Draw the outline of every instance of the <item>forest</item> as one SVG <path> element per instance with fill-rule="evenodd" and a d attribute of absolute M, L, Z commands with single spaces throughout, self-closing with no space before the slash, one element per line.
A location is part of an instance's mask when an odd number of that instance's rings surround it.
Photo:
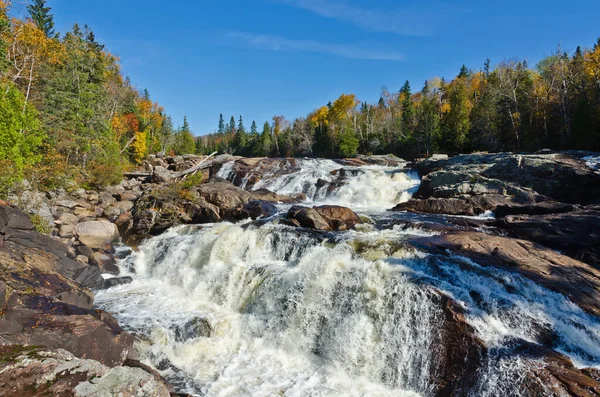
<path fill-rule="evenodd" d="M 55 31 L 53 17 L 44 0 L 35 0 L 26 7 L 26 17 L 15 17 L 10 1 L 0 0 L 0 141 L 0 194 L 11 187 L 15 181 L 25 178 L 37 187 L 49 189 L 69 186 L 69 184 L 105 185 L 120 182 L 123 171 L 141 162 L 150 153 L 195 151 L 195 142 L 186 123 L 179 130 L 174 130 L 173 123 L 160 105 L 152 101 L 148 91 L 137 89 L 121 71 L 118 59 L 97 41 L 91 27 L 75 25 L 68 33 L 60 34 Z"/>
<path fill-rule="evenodd" d="M 383 88 L 379 101 L 373 104 L 361 102 L 352 94 L 345 94 L 303 117 L 291 121 L 282 116 L 276 116 L 259 131 L 255 121 L 248 132 L 241 117 L 236 121 L 233 116 L 226 125 L 221 114 L 216 133 L 197 138 L 197 153 L 227 152 L 245 156 L 290 156 L 349 157 L 359 154 L 374 154 L 393 153 L 408 159 L 428 156 L 437 152 L 453 154 L 477 151 L 535 151 L 546 148 L 556 150 L 600 150 L 600 39 L 592 49 L 578 48 L 570 53 L 559 49 L 532 68 L 524 61 L 516 60 L 504 61 L 493 67 L 487 59 L 480 69 L 473 70 L 463 66 L 453 80 L 435 77 L 425 82 L 420 90 L 415 92 L 408 81 L 395 93 Z"/>
<path fill-rule="evenodd" d="M 9 0 L 0 1 L 0 194 L 24 178 L 41 189 L 66 188 L 69 184 L 100 186 L 119 182 L 124 170 L 135 168 L 150 154 L 206 154 L 216 152 L 248 156 L 350 157 L 359 154 L 393 153 L 408 159 L 427 156 L 437 152 L 452 154 L 476 151 L 534 151 L 544 148 L 559 150 L 573 149 L 600 150 L 600 41 L 591 48 L 568 51 L 558 50 L 532 68 L 526 61 L 510 60 L 492 66 L 488 59 L 478 70 L 463 66 L 454 79 L 431 78 L 416 92 L 408 81 L 397 91 L 383 89 L 378 103 L 360 102 L 354 94 L 345 94 L 302 117 L 292 120 L 278 114 L 260 127 L 253 121 L 248 129 L 241 116 L 226 121 L 221 114 L 216 132 L 195 138 L 186 119 L 177 129 L 160 104 L 154 101 L 147 90 L 137 88 L 122 71 L 118 59 L 97 39 L 89 26 L 76 24 L 67 33 L 56 32 L 52 13 L 45 0 L 34 0 L 28 5 L 24 16 L 15 17 Z"/>

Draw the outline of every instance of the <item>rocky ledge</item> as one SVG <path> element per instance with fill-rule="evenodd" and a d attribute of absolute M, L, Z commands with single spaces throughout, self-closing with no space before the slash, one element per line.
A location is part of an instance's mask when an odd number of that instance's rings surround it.
<path fill-rule="evenodd" d="M 76 395 L 169 396 L 170 388 L 153 370 L 138 363 L 133 346 L 133 337 L 122 330 L 114 317 L 108 313 L 93 309 L 93 295 L 91 289 L 103 288 L 104 282 L 98 267 L 71 259 L 70 248 L 61 242 L 36 232 L 30 218 L 19 210 L 0 204 L 0 382 L 4 396 L 16 391 L 22 395 Z"/>

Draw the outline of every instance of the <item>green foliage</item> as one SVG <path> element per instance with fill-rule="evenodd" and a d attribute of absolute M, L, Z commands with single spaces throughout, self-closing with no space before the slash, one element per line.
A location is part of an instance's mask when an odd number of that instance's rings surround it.
<path fill-rule="evenodd" d="M 57 38 L 58 34 L 54 30 L 54 23 L 53 16 L 50 12 L 51 8 L 46 6 L 46 0 L 33 0 L 33 4 L 28 5 L 27 9 L 32 19 L 38 28 L 45 33 L 46 36 L 52 38 Z"/>
<path fill-rule="evenodd" d="M 184 122 L 182 127 L 177 133 L 175 137 L 175 142 L 173 148 L 176 154 L 192 154 L 196 153 L 196 142 L 190 130 L 189 125 L 185 116 L 184 117 Z"/>
<path fill-rule="evenodd" d="M 0 88 L 0 161 L 8 161 L 13 163 L 17 172 L 20 174 L 26 166 L 34 164 L 41 159 L 40 147 L 45 136 L 41 129 L 37 111 L 30 105 L 26 105 L 24 95 L 11 83 L 7 83 Z"/>
<path fill-rule="evenodd" d="M 345 130 L 340 136 L 340 140 L 338 148 L 339 150 L 339 154 L 343 157 L 352 157 L 356 156 L 359 145 L 359 141 L 355 134 L 349 130 Z"/>
<path fill-rule="evenodd" d="M 51 225 L 49 225 L 47 220 L 36 214 L 32 214 L 31 216 L 30 214 L 30 219 L 34 226 L 36 231 L 41 234 L 48 235 L 52 232 L 53 228 Z"/>
<path fill-rule="evenodd" d="M 183 189 L 190 189 L 199 185 L 203 183 L 203 175 L 200 171 L 196 173 L 191 175 L 189 175 L 180 183 L 180 187 Z"/>

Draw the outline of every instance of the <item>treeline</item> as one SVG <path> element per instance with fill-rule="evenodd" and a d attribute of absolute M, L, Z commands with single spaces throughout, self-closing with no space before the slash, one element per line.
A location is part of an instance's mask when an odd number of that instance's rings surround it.
<path fill-rule="evenodd" d="M 534 68 L 530 68 L 526 61 L 505 61 L 492 68 L 489 60 L 478 70 L 471 70 L 464 66 L 452 81 L 436 78 L 426 82 L 420 91 L 413 92 L 408 81 L 397 93 L 384 90 L 377 104 L 360 103 L 354 95 L 344 95 L 304 117 L 290 121 L 281 116 L 275 116 L 271 122 L 266 122 L 259 133 L 255 121 L 248 132 L 244 126 L 241 117 L 237 123 L 234 118 L 225 126 L 222 114 L 217 132 L 198 138 L 197 153 L 226 152 L 249 156 L 302 156 L 347 157 L 360 153 L 369 154 L 394 153 L 407 158 L 426 156 L 436 152 L 461 153 L 476 151 L 535 151 L 543 148 L 564 149 L 600 150 L 600 40 L 593 48 L 584 50 L 578 47 L 572 54 L 558 50 L 555 54 L 544 59 Z"/>
<path fill-rule="evenodd" d="M 194 140 L 187 127 L 175 132 L 172 122 L 158 103 L 152 101 L 147 90 L 137 90 L 122 73 L 117 58 L 108 52 L 104 45 L 97 41 L 92 30 L 87 26 L 74 25 L 72 30 L 62 35 L 54 31 L 53 15 L 43 0 L 36 0 L 27 6 L 28 17 L 24 19 L 10 17 L 10 1 L 0 0 L 0 193 L 9 189 L 14 181 L 24 177 L 42 188 L 63 187 L 74 184 L 104 185 L 121 181 L 122 170 L 138 163 L 150 153 L 172 151 L 188 152 L 190 140 L 194 148 Z"/>

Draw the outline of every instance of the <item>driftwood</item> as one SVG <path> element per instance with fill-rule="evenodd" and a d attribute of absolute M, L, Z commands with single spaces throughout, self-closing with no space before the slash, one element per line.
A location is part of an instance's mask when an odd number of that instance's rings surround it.
<path fill-rule="evenodd" d="M 217 154 L 217 152 L 212 153 L 212 154 L 205 158 L 195 166 L 188 169 L 180 172 L 173 175 L 174 178 L 179 178 L 184 177 L 190 174 L 192 174 L 200 170 L 211 167 L 215 163 L 234 160 L 236 157 L 226 154 L 220 155 L 209 161 L 207 161 Z"/>
<path fill-rule="evenodd" d="M 124 177 L 128 178 L 132 178 L 145 177 L 143 178 L 151 177 L 153 174 L 149 172 L 124 172 L 123 175 Z"/>

